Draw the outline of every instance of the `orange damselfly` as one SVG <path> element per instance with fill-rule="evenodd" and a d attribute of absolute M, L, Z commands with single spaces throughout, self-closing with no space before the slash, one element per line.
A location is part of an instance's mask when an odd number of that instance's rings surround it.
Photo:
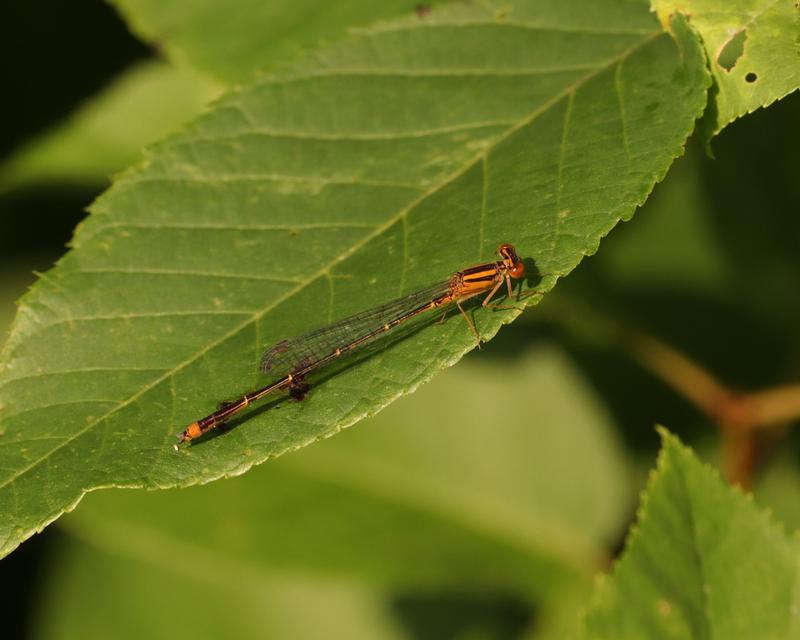
<path fill-rule="evenodd" d="M 462 307 L 463 302 L 487 292 L 481 304 L 487 307 L 505 282 L 510 298 L 512 294 L 512 279 L 519 280 L 525 276 L 525 266 L 512 244 L 502 243 L 497 250 L 500 260 L 480 264 L 455 272 L 447 280 L 294 338 L 277 342 L 265 351 L 261 360 L 261 370 L 278 378 L 270 384 L 222 405 L 218 410 L 191 424 L 179 435 L 179 442 L 189 442 L 222 425 L 236 414 L 258 400 L 278 390 L 286 390 L 293 399 L 301 400 L 310 388 L 304 380 L 307 374 L 357 349 L 421 313 L 455 303 L 480 344 L 480 337 L 473 323 Z"/>

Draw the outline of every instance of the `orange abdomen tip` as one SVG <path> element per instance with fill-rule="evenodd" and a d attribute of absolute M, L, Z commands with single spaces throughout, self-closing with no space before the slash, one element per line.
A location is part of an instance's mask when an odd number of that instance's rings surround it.
<path fill-rule="evenodd" d="M 202 435 L 202 431 L 197 421 L 187 427 L 181 435 L 180 442 L 185 442 L 190 441 Z"/>

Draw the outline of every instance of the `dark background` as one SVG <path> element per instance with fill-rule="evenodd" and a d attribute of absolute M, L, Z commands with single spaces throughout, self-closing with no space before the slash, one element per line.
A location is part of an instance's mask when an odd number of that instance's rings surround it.
<path fill-rule="evenodd" d="M 57 123 L 134 61 L 150 56 L 152 51 L 132 35 L 112 7 L 99 0 L 30 0 L 4 3 L 0 23 L 0 60 L 3 64 L 2 119 L 4 126 L 0 128 L 0 161 L 4 160 L 31 136 Z M 45 271 L 62 254 L 75 226 L 85 215 L 84 209 L 105 186 L 40 185 L 0 196 L 0 278 L 9 278 L 9 269 L 30 273 L 16 284 L 19 295 L 34 279 L 32 270 Z M 27 637 L 28 621 L 50 550 L 56 542 L 58 531 L 52 527 L 28 541 L 0 563 L 0 602 L 5 638 Z M 7 328 L 2 326 L 3 340 Z"/>

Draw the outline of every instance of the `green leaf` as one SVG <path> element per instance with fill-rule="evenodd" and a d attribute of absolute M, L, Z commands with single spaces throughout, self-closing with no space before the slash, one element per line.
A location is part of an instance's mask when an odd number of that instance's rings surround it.
<path fill-rule="evenodd" d="M 274 68 L 302 50 L 317 46 L 321 40 L 334 40 L 346 34 L 348 29 L 413 12 L 420 3 L 415 0 L 338 0 L 334 2 L 320 2 L 316 0 L 238 0 L 221 3 L 213 0 L 187 2 L 155 0 L 112 0 L 138 35 L 164 49 L 174 62 L 187 62 L 198 70 L 206 72 L 227 83 L 235 83 L 264 68 Z"/>
<path fill-rule="evenodd" d="M 584 622 L 581 638 L 625 640 L 647 638 L 724 638 L 728 640 L 773 640 L 795 638 L 800 634 L 800 544 L 756 508 L 752 500 L 724 484 L 710 468 L 700 463 L 675 437 L 663 432 L 663 447 L 656 470 L 643 497 L 638 523 L 614 572 L 598 583 Z"/>
<path fill-rule="evenodd" d="M 700 46 L 680 19 L 673 24 L 674 37 L 661 32 L 645 6 L 578 2 L 571 12 L 545 17 L 535 4 L 520 1 L 509 14 L 463 5 L 428 17 L 375 28 L 227 97 L 183 133 L 156 146 L 146 165 L 122 177 L 95 205 L 73 240 L 73 250 L 25 296 L 4 352 L 0 399 L 4 436 L 0 456 L 0 548 L 4 552 L 75 504 L 86 490 L 106 486 L 165 487 L 189 485 L 241 473 L 257 463 L 330 436 L 411 391 L 476 345 L 460 316 L 419 331 L 323 379 L 305 402 L 258 409 L 229 434 L 174 452 L 175 433 L 214 408 L 218 402 L 265 383 L 255 368 L 264 346 L 449 276 L 456 268 L 489 259 L 500 241 L 512 241 L 550 278 L 568 273 L 621 218 L 629 218 L 678 154 L 704 104 L 708 79 Z M 484 338 L 490 338 L 519 312 L 478 309 L 473 316 Z"/>
<path fill-rule="evenodd" d="M 142 147 L 177 129 L 183 122 L 199 113 L 203 105 L 220 92 L 217 86 L 185 70 L 181 70 L 159 61 L 146 61 L 127 70 L 110 85 L 54 129 L 29 142 L 0 166 L 0 193 L 28 184 L 47 181 L 105 183 L 111 174 L 140 159 Z"/>
<path fill-rule="evenodd" d="M 68 532 L 91 548 L 97 558 L 78 550 L 80 566 L 56 571 L 57 579 L 68 581 L 49 594 L 47 608 L 66 620 L 49 624 L 54 630 L 71 628 L 94 608 L 101 607 L 106 630 L 118 623 L 115 602 L 121 602 L 154 628 L 162 613 L 149 602 L 175 601 L 175 594 L 214 591 L 213 602 L 200 613 L 212 628 L 238 625 L 242 596 L 248 604 L 276 591 L 282 582 L 291 595 L 300 576 L 317 588 L 366 585 L 376 594 L 441 594 L 490 600 L 500 594 L 527 609 L 535 607 L 537 631 L 575 619 L 575 608 L 560 612 L 570 594 L 587 595 L 591 571 L 619 531 L 629 506 L 624 459 L 608 417 L 569 362 L 554 348 L 536 348 L 517 357 L 494 361 L 492 344 L 480 358 L 471 358 L 369 421 L 368 428 L 353 430 L 231 480 L 200 487 L 152 493 L 137 491 L 102 491 L 87 496 L 81 508 L 61 521 Z M 110 609 L 98 603 L 96 590 L 81 582 L 84 562 L 100 574 Z M 143 582 L 140 574 L 148 575 L 146 592 L 124 586 Z"/>
<path fill-rule="evenodd" d="M 221 564 L 212 557 L 202 558 L 170 549 L 171 559 L 160 546 L 151 553 L 131 552 L 123 554 L 69 540 L 58 547 L 59 556 L 52 564 L 37 615 L 33 619 L 34 637 L 49 640 L 132 639 L 161 637 L 194 639 L 204 637 L 329 639 L 334 628 L 338 637 L 371 640 L 398 640 L 408 638 L 398 620 L 394 619 L 385 595 L 363 585 L 291 575 L 254 571 L 245 565 Z"/>
<path fill-rule="evenodd" d="M 785 447 L 781 452 L 775 455 L 763 469 L 757 478 L 754 491 L 759 503 L 769 508 L 780 521 L 784 523 L 788 530 L 794 532 L 800 530 L 800 470 L 798 466 L 796 456 L 792 447 Z"/>
<path fill-rule="evenodd" d="M 790 0 L 761 0 L 741 2 L 732 2 L 728 0 L 651 0 L 663 23 L 668 24 L 670 17 L 677 12 L 686 15 L 702 37 L 715 83 L 709 99 L 709 110 L 702 123 L 706 138 L 710 138 L 735 119 L 773 102 L 800 88 L 800 61 L 798 57 L 798 5 Z"/>

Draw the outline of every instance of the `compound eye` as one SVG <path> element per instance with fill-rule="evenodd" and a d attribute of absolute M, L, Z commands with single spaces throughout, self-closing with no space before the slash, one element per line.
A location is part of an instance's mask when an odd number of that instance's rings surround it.
<path fill-rule="evenodd" d="M 510 274 L 512 278 L 519 279 L 525 276 L 525 266 L 523 262 L 519 261 L 512 266 L 509 270 L 509 274 Z"/>
<path fill-rule="evenodd" d="M 502 243 L 498 248 L 497 252 L 501 257 L 506 258 L 516 258 L 516 253 L 514 247 L 509 243 Z"/>

